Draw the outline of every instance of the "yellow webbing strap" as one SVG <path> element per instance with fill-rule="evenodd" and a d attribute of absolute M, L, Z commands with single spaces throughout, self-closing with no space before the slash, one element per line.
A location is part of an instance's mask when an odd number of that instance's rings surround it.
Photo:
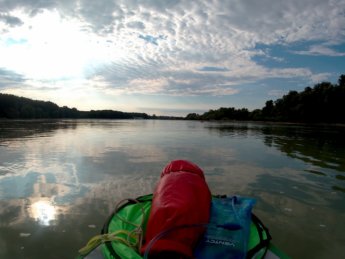
<path fill-rule="evenodd" d="M 132 244 L 127 240 L 123 238 L 118 236 L 120 234 L 124 234 L 132 238 L 136 238 L 132 235 L 132 237 L 128 231 L 121 230 L 112 233 L 100 235 L 95 236 L 89 240 L 85 247 L 82 248 L 78 251 L 80 255 L 86 256 L 88 254 L 93 250 L 99 246 L 101 244 L 105 242 L 112 241 L 117 241 L 122 243 L 128 246 L 132 246 Z"/>
<path fill-rule="evenodd" d="M 120 201 L 116 206 L 114 214 L 117 218 L 127 224 L 131 225 L 135 227 L 135 229 L 131 231 L 121 230 L 116 231 L 112 233 L 109 233 L 95 236 L 89 240 L 87 244 L 82 248 L 78 251 L 80 256 L 84 257 L 104 242 L 115 241 L 122 243 L 129 247 L 136 248 L 139 252 L 142 244 L 143 234 L 142 226 L 144 222 L 145 216 L 145 211 L 141 206 L 141 210 L 143 215 L 141 223 L 138 225 L 128 221 L 117 214 L 121 204 L 125 201 L 136 202 L 134 203 L 139 203 L 139 201 L 134 199 L 126 199 Z M 127 239 L 120 237 L 121 234 L 127 236 Z M 135 241 L 131 241 L 131 239 L 134 240 Z"/>

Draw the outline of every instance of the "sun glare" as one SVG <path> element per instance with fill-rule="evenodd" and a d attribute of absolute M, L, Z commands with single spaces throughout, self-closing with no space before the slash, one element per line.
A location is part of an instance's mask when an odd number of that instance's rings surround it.
<path fill-rule="evenodd" d="M 41 200 L 32 204 L 30 208 L 31 214 L 31 215 L 40 225 L 47 226 L 51 225 L 52 223 L 56 218 L 56 211 L 55 207 L 51 204 L 51 202 L 45 200 Z"/>
<path fill-rule="evenodd" d="M 104 63 L 109 59 L 109 48 L 106 49 L 107 41 L 94 34 L 88 33 L 79 21 L 63 19 L 57 12 L 44 11 L 43 13 L 37 15 L 32 18 L 21 13 L 21 17 L 26 23 L 31 25 L 24 28 L 20 27 L 9 34 L 4 35 L 5 41 L 0 42 L 3 46 L 0 56 L 1 56 L 0 66 L 7 67 L 14 71 L 24 75 L 29 78 L 35 80 L 67 80 L 72 79 L 85 78 L 91 70 Z"/>

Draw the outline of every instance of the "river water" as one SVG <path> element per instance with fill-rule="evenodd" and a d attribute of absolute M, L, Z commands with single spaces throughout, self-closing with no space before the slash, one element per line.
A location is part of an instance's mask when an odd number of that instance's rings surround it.
<path fill-rule="evenodd" d="M 134 120 L 70 120 L 10 121 L 2 120 L 0 124 L 0 258 L 75 258 L 77 252 L 90 238 L 99 233 L 104 222 L 118 201 L 124 198 L 132 198 L 152 192 L 162 169 L 170 160 L 187 159 L 197 164 L 204 170 L 207 182 L 213 194 L 234 194 L 253 197 L 257 200 L 254 211 L 270 229 L 274 244 L 294 258 L 345 258 L 345 126 L 318 126 L 260 123 Z"/>

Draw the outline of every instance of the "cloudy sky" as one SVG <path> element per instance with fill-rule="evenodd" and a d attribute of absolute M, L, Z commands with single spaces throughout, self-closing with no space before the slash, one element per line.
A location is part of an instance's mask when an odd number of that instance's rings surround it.
<path fill-rule="evenodd" d="M 340 74 L 345 74 L 345 0 L 339 0 L 168 0 L 77 0 L 0 0 L 0 91 L 30 98 L 54 102 L 61 106 L 65 105 L 83 110 L 106 109 L 143 112 L 160 115 L 185 115 L 191 112 L 201 113 L 221 107 L 245 107 L 249 109 L 262 108 L 267 100 L 279 98 L 290 90 L 300 91 L 321 81 L 336 83 Z"/>

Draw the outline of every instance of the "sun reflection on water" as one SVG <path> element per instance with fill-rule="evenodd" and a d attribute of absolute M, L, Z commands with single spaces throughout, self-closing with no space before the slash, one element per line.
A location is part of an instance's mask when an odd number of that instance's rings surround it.
<path fill-rule="evenodd" d="M 30 209 L 31 215 L 40 225 L 47 226 L 52 225 L 52 224 L 56 218 L 56 214 L 57 214 L 55 206 L 53 206 L 51 202 L 46 200 L 39 200 L 31 205 Z"/>

